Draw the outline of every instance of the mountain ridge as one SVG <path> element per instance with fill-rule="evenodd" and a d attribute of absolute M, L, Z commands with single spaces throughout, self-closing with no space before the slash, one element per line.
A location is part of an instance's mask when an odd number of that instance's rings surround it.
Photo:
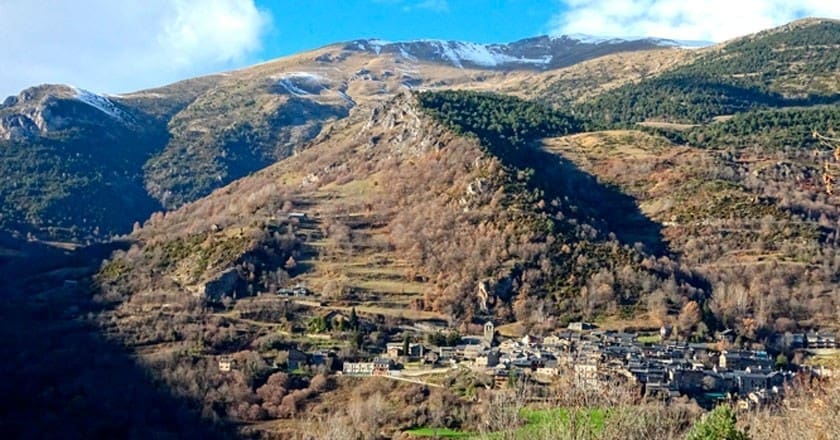
<path fill-rule="evenodd" d="M 406 59 L 416 59 L 447 64 L 461 68 L 484 68 L 504 70 L 529 69 L 534 70 L 547 70 L 565 67 L 585 60 L 619 52 L 656 49 L 665 46 L 681 46 L 677 41 L 657 38 L 597 38 L 566 36 L 551 36 L 543 35 L 523 39 L 508 43 L 494 43 L 484 44 L 451 40 L 424 39 L 393 42 L 376 39 L 353 40 L 347 43 L 339 43 L 345 50 L 357 50 L 371 52 L 377 55 L 384 53 L 396 54 Z"/>
<path fill-rule="evenodd" d="M 468 55 L 478 48 L 501 48 L 483 67 L 475 63 L 489 60 L 483 51 L 468 61 L 440 40 L 387 44 L 380 42 L 380 49 L 350 47 L 353 43 L 338 43 L 312 51 L 229 72 L 187 80 L 159 88 L 118 95 L 85 94 L 63 86 L 40 86 L 7 99 L 0 110 L 0 137 L 19 137 L 14 157 L 38 168 L 41 159 L 48 161 L 51 175 L 69 175 L 84 188 L 102 179 L 61 160 L 66 151 L 83 151 L 87 142 L 108 149 L 135 148 L 142 152 L 126 172 L 131 186 L 124 209 L 111 214 L 116 220 L 94 234 L 97 224 L 69 224 L 67 218 L 84 218 L 84 213 L 60 214 L 48 207 L 61 203 L 67 209 L 82 208 L 82 204 L 61 202 L 71 195 L 56 178 L 49 193 L 41 193 L 38 174 L 16 179 L 28 183 L 6 187 L 3 222 L 20 233 L 76 241 L 95 240 L 129 231 L 132 223 L 141 221 L 157 209 L 172 209 L 294 153 L 332 123 L 348 116 L 351 108 L 372 106 L 405 88 L 499 90 L 564 106 L 587 99 L 601 95 L 612 111 L 624 104 L 611 101 L 614 87 L 637 88 L 634 81 L 660 77 L 662 70 L 684 66 L 715 53 L 714 47 L 692 51 L 664 48 L 645 42 L 591 44 L 565 38 L 534 37 L 505 45 L 471 45 L 462 47 Z M 800 21 L 760 35 L 790 32 L 835 21 L 816 19 Z M 117 109 L 140 122 L 123 126 L 108 113 L 90 103 Z M 547 69 L 532 69 L 535 65 L 515 60 L 546 60 Z M 595 116 L 601 110 L 582 106 L 575 114 Z M 27 151 L 26 143 L 41 142 L 41 147 Z M 416 44 L 419 52 L 406 51 L 404 44 Z M 44 110 L 56 120 L 44 121 Z M 571 67 L 554 68 L 567 62 L 574 63 Z M 786 87 L 811 87 L 806 84 Z M 129 206 L 144 206 L 139 211 Z M 78 232 L 69 232 L 74 225 Z"/>
<path fill-rule="evenodd" d="M 7 227 L 45 238 L 77 241 L 98 240 L 107 236 L 129 232 L 133 222 L 141 221 L 157 209 L 172 209 L 208 193 L 214 189 L 289 156 L 333 122 L 346 117 L 352 107 L 372 105 L 406 88 L 478 86 L 491 89 L 512 74 L 531 72 L 513 64 L 514 70 L 475 69 L 429 60 L 403 58 L 399 52 L 378 54 L 355 50 L 345 50 L 341 43 L 234 71 L 182 81 L 164 87 L 117 95 L 82 94 L 67 86 L 39 86 L 7 99 L 0 113 L 0 131 L 6 139 L 14 136 L 19 145 L 14 159 L 34 164 L 46 159 L 52 162 L 49 173 L 71 175 L 83 185 L 94 184 L 98 178 L 72 163 L 62 163 L 63 149 L 83 151 L 85 143 L 104 143 L 116 151 L 122 148 L 135 148 L 146 153 L 131 166 L 129 182 L 138 182 L 126 193 L 128 205 L 111 214 L 115 221 L 107 224 L 70 224 L 49 207 L 61 204 L 63 210 L 84 206 L 61 201 L 71 196 L 57 180 L 50 193 L 37 196 L 27 204 L 23 194 L 38 194 L 43 185 L 32 175 L 17 179 L 28 182 L 25 187 L 9 187 L 5 214 L 0 219 Z M 112 116 L 89 104 L 118 108 L 141 123 L 118 128 Z M 72 112 L 50 112 L 54 101 L 65 107 L 86 109 L 90 120 L 78 119 L 77 126 L 59 124 L 74 121 Z M 23 144 L 41 142 L 42 149 L 20 150 Z M 72 134 L 85 123 L 93 135 Z M 55 120 L 52 125 L 39 122 L 45 112 Z M 622 47 L 606 44 L 600 51 L 609 52 Z M 600 53 L 586 52 L 574 57 L 597 57 Z M 71 218 L 84 218 L 84 213 L 72 213 Z M 77 96 L 89 98 L 86 104 Z M 56 130 L 41 130 L 38 125 Z"/>

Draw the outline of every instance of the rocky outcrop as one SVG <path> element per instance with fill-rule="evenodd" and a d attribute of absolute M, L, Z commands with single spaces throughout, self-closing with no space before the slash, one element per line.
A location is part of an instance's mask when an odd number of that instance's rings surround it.
<path fill-rule="evenodd" d="M 218 301 L 225 297 L 235 297 L 236 287 L 239 281 L 239 275 L 235 268 L 230 268 L 222 272 L 212 279 L 206 282 L 201 292 L 204 298 L 211 301 Z"/>
<path fill-rule="evenodd" d="M 441 148 L 442 144 L 441 140 L 447 130 L 438 124 L 423 116 L 416 103 L 409 93 L 405 92 L 380 104 L 371 111 L 369 119 L 363 127 L 357 134 L 357 139 L 369 138 L 368 146 L 372 147 L 382 144 L 388 144 L 393 151 L 406 156 L 413 156 Z"/>
<path fill-rule="evenodd" d="M 90 92 L 63 85 L 43 85 L 24 90 L 17 96 L 7 98 L 0 107 L 0 139 L 9 140 L 20 140 L 49 135 L 66 129 L 93 126 L 103 128 L 111 128 L 116 124 L 122 126 L 131 125 L 131 117 L 116 104 L 107 98 Z"/>
<path fill-rule="evenodd" d="M 40 131 L 38 127 L 28 116 L 20 114 L 7 114 L 0 117 L 0 139 L 7 140 L 22 140 L 31 138 L 37 136 Z"/>

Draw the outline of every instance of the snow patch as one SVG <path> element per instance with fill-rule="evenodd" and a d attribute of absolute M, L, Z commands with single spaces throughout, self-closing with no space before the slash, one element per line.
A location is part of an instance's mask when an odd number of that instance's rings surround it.
<path fill-rule="evenodd" d="M 656 39 L 651 39 L 654 43 L 660 46 L 671 47 L 676 47 L 686 49 L 697 49 L 711 46 L 715 44 L 715 43 L 707 41 L 693 40 L 682 40 L 662 39 L 658 39 L 654 38 Z"/>
<path fill-rule="evenodd" d="M 427 42 L 436 45 L 439 51 L 439 55 L 447 59 L 456 67 L 463 67 L 463 62 L 468 62 L 478 66 L 489 67 L 496 67 L 500 65 L 513 63 L 524 64 L 548 64 L 552 58 L 549 54 L 541 58 L 519 58 L 505 54 L 487 45 L 465 42 L 451 42 L 430 40 Z"/>
<path fill-rule="evenodd" d="M 354 107 L 357 105 L 356 103 L 349 95 L 342 91 L 338 91 L 339 96 L 341 97 L 352 106 Z"/>
<path fill-rule="evenodd" d="M 124 122 L 128 120 L 128 115 L 120 109 L 114 103 L 104 96 L 82 89 L 73 86 L 69 86 L 75 94 L 74 98 L 104 113 L 113 118 Z"/>
<path fill-rule="evenodd" d="M 107 98 L 123 98 L 123 99 L 127 98 L 131 99 L 132 98 L 164 98 L 165 96 L 164 94 L 153 92 L 132 92 L 134 93 L 120 94 L 109 94 L 103 95 Z"/>
<path fill-rule="evenodd" d="M 369 45 L 375 53 L 376 55 L 380 55 L 381 51 L 384 46 L 392 44 L 391 42 L 385 40 L 377 39 L 372 39 L 374 40 L 369 40 L 367 41 Z"/>
<path fill-rule="evenodd" d="M 400 47 L 399 49 L 401 57 L 407 59 L 411 61 L 417 61 L 417 58 L 408 53 L 403 47 Z"/>
<path fill-rule="evenodd" d="M 270 77 L 273 80 L 277 81 L 277 85 L 285 90 L 290 94 L 300 97 L 320 94 L 320 91 L 327 88 L 324 84 L 326 82 L 324 78 L 315 74 L 307 72 L 289 72 L 278 75 L 274 75 Z"/>
<path fill-rule="evenodd" d="M 595 36 L 586 34 L 578 33 L 573 34 L 556 36 L 549 37 L 553 40 L 564 38 L 577 41 L 582 43 L 591 44 L 598 44 L 608 42 L 622 41 L 623 40 L 612 37 Z"/>

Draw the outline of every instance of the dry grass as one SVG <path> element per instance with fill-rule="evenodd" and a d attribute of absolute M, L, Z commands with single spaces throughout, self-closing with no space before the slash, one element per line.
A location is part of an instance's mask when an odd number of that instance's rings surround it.
<path fill-rule="evenodd" d="M 667 129 L 678 130 L 683 131 L 691 129 L 698 126 L 698 124 L 685 124 L 675 123 L 656 121 L 646 121 L 638 124 L 642 126 Z"/>

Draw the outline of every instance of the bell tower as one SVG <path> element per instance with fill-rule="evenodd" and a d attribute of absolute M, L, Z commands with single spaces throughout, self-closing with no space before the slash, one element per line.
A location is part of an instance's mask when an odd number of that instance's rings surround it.
<path fill-rule="evenodd" d="M 487 321 L 484 325 L 484 340 L 488 345 L 492 345 L 494 337 L 495 331 L 495 326 L 491 321 Z"/>

